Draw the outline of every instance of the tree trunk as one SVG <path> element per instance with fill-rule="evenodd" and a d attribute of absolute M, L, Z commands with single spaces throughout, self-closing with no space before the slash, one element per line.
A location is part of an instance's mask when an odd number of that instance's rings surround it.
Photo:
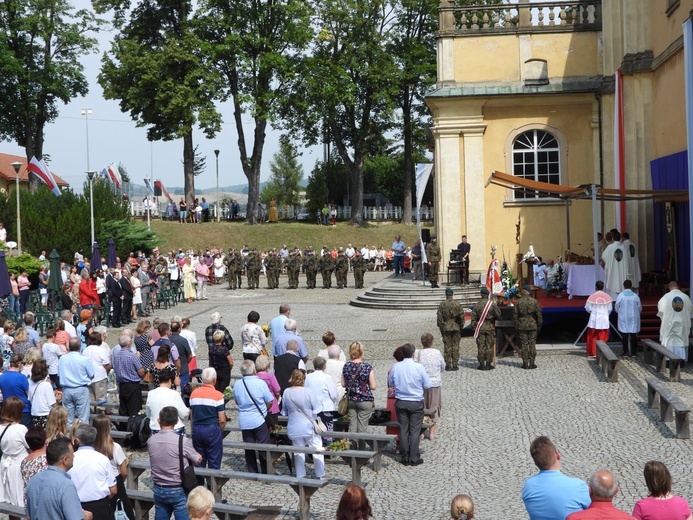
<path fill-rule="evenodd" d="M 403 189 L 404 190 L 402 223 L 408 225 L 412 225 L 412 179 L 414 174 L 413 153 L 413 131 L 411 121 L 411 106 L 409 103 L 403 111 L 403 136 L 404 140 Z"/>
<path fill-rule="evenodd" d="M 350 224 L 355 225 L 362 226 L 364 222 L 363 212 L 364 168 L 364 162 L 363 158 L 360 154 L 355 157 L 355 159 L 350 169 L 351 179 L 353 188 L 352 199 L 351 198 L 352 214 Z"/>
<path fill-rule="evenodd" d="M 184 146 L 183 160 L 184 166 L 184 187 L 185 199 L 188 204 L 188 209 L 193 212 L 194 210 L 191 204 L 195 199 L 194 172 L 194 151 L 192 129 L 192 127 L 183 138 Z"/>

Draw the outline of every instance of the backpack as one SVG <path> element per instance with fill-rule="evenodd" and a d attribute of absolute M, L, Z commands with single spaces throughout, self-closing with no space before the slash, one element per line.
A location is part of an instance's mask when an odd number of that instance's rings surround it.
<path fill-rule="evenodd" d="M 149 418 L 144 414 L 140 413 L 129 417 L 127 424 L 127 431 L 132 433 L 130 440 L 130 447 L 133 449 L 142 449 L 146 447 L 148 440 L 151 435 L 151 430 L 149 424 Z"/>

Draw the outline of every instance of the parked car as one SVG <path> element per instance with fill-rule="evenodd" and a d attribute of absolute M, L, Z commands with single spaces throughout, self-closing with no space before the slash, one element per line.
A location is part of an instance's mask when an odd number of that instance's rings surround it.
<path fill-rule="evenodd" d="M 297 214 L 296 219 L 300 221 L 310 220 L 310 213 L 307 208 L 302 208 Z"/>

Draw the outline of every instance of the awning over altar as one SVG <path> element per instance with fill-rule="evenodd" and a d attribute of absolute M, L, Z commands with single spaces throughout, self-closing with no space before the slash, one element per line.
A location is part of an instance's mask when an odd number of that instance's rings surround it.
<path fill-rule="evenodd" d="M 530 180 L 494 170 L 488 179 L 486 185 L 492 184 L 515 190 L 532 191 L 545 196 L 566 199 L 592 199 L 591 185 L 573 186 L 560 185 Z M 610 189 L 597 187 L 596 199 L 607 201 L 652 200 L 656 202 L 679 201 L 687 201 L 689 196 L 688 190 L 645 190 L 623 189 Z"/>

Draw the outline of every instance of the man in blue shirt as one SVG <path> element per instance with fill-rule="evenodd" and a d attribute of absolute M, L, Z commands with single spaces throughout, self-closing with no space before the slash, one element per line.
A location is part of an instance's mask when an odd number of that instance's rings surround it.
<path fill-rule="evenodd" d="M 290 306 L 287 304 L 281 304 L 279 310 L 279 315 L 272 319 L 269 324 L 270 330 L 270 334 L 272 341 L 273 349 L 277 338 L 282 335 L 285 331 L 284 324 L 289 318 L 291 310 Z"/>
<path fill-rule="evenodd" d="M 92 513 L 82 510 L 80 500 L 75 486 L 67 472 L 73 467 L 74 454 L 71 442 L 68 438 L 60 437 L 49 443 L 46 449 L 46 458 L 48 467 L 30 479 L 27 488 L 26 514 L 33 520 L 92 520 Z"/>
<path fill-rule="evenodd" d="M 10 366 L 4 373 L 0 375 L 0 390 L 5 400 L 11 397 L 16 397 L 22 400 L 24 404 L 22 423 L 27 428 L 31 426 L 31 408 L 28 396 L 28 378 L 21 373 L 21 369 L 24 365 L 23 358 L 20 354 L 14 354 L 10 360 Z"/>
<path fill-rule="evenodd" d="M 136 415 L 142 408 L 143 401 L 142 396 L 141 381 L 145 374 L 145 369 L 142 364 L 140 359 L 131 349 L 132 339 L 129 334 L 124 333 L 119 336 L 119 343 L 120 349 L 113 357 L 113 367 L 117 384 L 119 389 L 119 415 L 128 416 Z"/>
<path fill-rule="evenodd" d="M 36 347 L 41 348 L 40 334 L 34 329 L 35 317 L 33 313 L 29 311 L 30 312 L 25 313 L 24 318 L 25 328 L 29 337 L 29 341 Z"/>
<path fill-rule="evenodd" d="M 419 444 L 421 431 L 424 415 L 424 397 L 423 390 L 431 388 L 431 381 L 424 367 L 412 359 L 416 347 L 408 343 L 401 346 L 403 361 L 395 364 L 392 368 L 388 380 L 388 385 L 395 388 L 395 408 L 400 428 L 400 451 L 402 464 L 416 466 L 422 464 L 424 460 L 420 457 Z"/>
<path fill-rule="evenodd" d="M 68 410 L 68 427 L 72 426 L 75 418 L 79 418 L 82 422 L 88 424 L 90 408 L 89 403 L 89 385 L 94 376 L 94 370 L 91 361 L 85 356 L 81 354 L 81 341 L 77 338 L 70 338 L 69 343 L 69 353 L 61 357 L 58 364 L 58 372 L 63 393 L 63 406 Z"/>
<path fill-rule="evenodd" d="M 395 273 L 395 276 L 404 275 L 403 263 L 404 261 L 404 254 L 406 250 L 406 245 L 401 239 L 400 235 L 397 235 L 392 245 L 393 257 L 393 261 Z"/>
<path fill-rule="evenodd" d="M 308 360 L 308 355 L 307 348 L 304 341 L 297 333 L 297 323 L 294 319 L 289 319 L 284 323 L 285 332 L 275 339 L 274 346 L 274 354 L 275 358 L 286 353 L 287 349 L 286 346 L 289 340 L 296 340 L 299 346 L 298 351 L 299 355 L 304 362 Z"/>
<path fill-rule="evenodd" d="M 244 360 L 241 367 L 241 373 L 243 378 L 235 383 L 233 388 L 234 398 L 239 408 L 238 413 L 238 420 L 244 442 L 266 444 L 270 444 L 270 433 L 265 418 L 267 414 L 267 407 L 275 399 L 265 382 L 257 377 L 255 363 L 251 360 Z M 258 471 L 257 459 L 255 450 L 245 450 L 247 472 L 267 474 L 267 462 L 264 454 L 260 451 L 260 471 Z"/>
<path fill-rule="evenodd" d="M 530 453 L 535 463 L 539 469 L 539 473 L 527 479 L 524 484 L 522 492 L 522 499 L 531 520 L 553 520 L 559 518 L 566 518 L 569 514 L 586 509 L 591 503 L 587 484 L 580 479 L 568 477 L 561 472 L 561 458 L 555 447 L 548 437 L 540 436 L 533 441 L 530 446 Z"/>

